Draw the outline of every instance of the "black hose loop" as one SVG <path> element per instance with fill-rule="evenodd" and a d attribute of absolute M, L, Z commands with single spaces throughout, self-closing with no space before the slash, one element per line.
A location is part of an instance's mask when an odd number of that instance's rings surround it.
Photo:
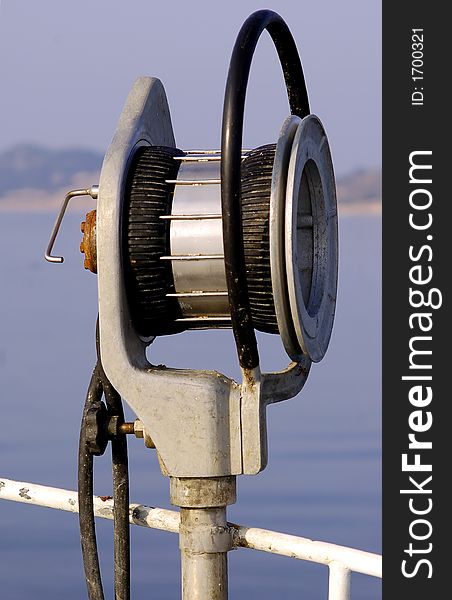
<path fill-rule="evenodd" d="M 129 481 L 127 439 L 126 435 L 118 435 L 111 440 L 114 511 L 114 578 L 115 600 L 130 600 L 130 537 L 129 514 Z M 121 398 L 106 376 L 99 358 L 100 372 L 104 396 L 110 416 L 118 416 L 120 421 L 124 423 L 124 412 Z"/>
<path fill-rule="evenodd" d="M 78 491 L 80 532 L 83 562 L 89 600 L 104 600 L 104 595 L 98 555 L 94 514 L 93 489 L 93 457 L 86 439 L 86 416 L 89 409 L 101 401 L 104 396 L 109 416 L 118 416 L 120 422 L 124 422 L 124 414 L 121 398 L 108 379 L 103 369 L 100 356 L 99 323 L 97 320 L 96 336 L 97 362 L 89 384 L 81 424 L 78 463 Z M 114 578 L 115 600 L 130 600 L 130 544 L 129 521 L 129 485 L 127 443 L 125 434 L 111 438 L 114 511 Z"/>
<path fill-rule="evenodd" d="M 111 438 L 114 511 L 114 578 L 115 600 L 130 600 L 130 536 L 129 513 L 129 476 L 127 438 L 125 434 Z M 101 360 L 100 345 L 100 330 L 98 317 L 96 324 L 96 345 L 98 370 L 109 415 L 119 417 L 120 422 L 124 422 L 124 412 L 121 397 L 109 380 L 104 371 Z"/>
<path fill-rule="evenodd" d="M 266 29 L 274 42 L 283 71 L 291 113 L 302 118 L 310 113 L 308 98 L 301 61 L 294 39 L 287 25 L 280 15 L 270 10 L 261 10 L 251 14 L 241 27 L 232 52 L 226 86 L 223 113 L 221 151 L 221 188 L 225 266 L 232 325 L 234 333 L 240 365 L 244 368 L 251 369 L 259 366 L 259 358 L 247 288 L 241 217 L 241 160 L 244 112 L 247 86 L 252 58 L 260 35 Z"/>
<path fill-rule="evenodd" d="M 83 414 L 80 435 L 78 462 L 78 492 L 80 533 L 82 553 L 88 596 L 89 600 L 104 600 L 104 596 L 98 555 L 94 515 L 93 492 L 93 457 L 88 448 L 85 437 L 85 417 L 88 410 L 93 403 L 101 401 L 103 389 L 99 371 L 99 363 L 97 363 L 92 375 L 88 389 Z"/>

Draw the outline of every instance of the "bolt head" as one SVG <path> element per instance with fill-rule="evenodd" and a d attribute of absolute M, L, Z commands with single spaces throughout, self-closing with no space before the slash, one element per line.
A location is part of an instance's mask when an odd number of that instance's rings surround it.
<path fill-rule="evenodd" d="M 108 443 L 108 433 L 107 429 L 108 421 L 108 412 L 103 402 L 99 401 L 93 403 L 88 410 L 85 416 L 85 438 L 88 449 L 91 454 L 98 456 L 102 455 L 104 453 Z"/>
<path fill-rule="evenodd" d="M 84 268 L 94 273 L 97 273 L 97 258 L 96 235 L 96 211 L 94 210 L 86 214 L 86 220 L 82 222 L 80 227 L 83 234 L 83 238 L 80 247 L 80 251 L 85 255 Z"/>
<path fill-rule="evenodd" d="M 144 428 L 142 423 L 140 420 L 136 419 L 134 422 L 134 433 L 137 438 L 144 438 L 145 432 L 144 433 Z"/>

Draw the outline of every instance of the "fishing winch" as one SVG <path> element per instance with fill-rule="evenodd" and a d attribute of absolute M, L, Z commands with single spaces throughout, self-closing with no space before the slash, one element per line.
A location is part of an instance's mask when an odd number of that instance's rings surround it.
<path fill-rule="evenodd" d="M 185 508 L 223 507 L 235 501 L 235 474 L 256 474 L 267 465 L 266 406 L 295 396 L 302 389 L 312 362 L 321 361 L 327 349 L 334 320 L 337 280 L 337 212 L 334 174 L 327 137 L 319 118 L 310 113 L 302 68 L 294 40 L 285 22 L 272 11 L 258 11 L 244 23 L 233 50 L 226 87 L 220 150 L 179 150 L 176 145 L 165 91 L 159 79 L 140 76 L 129 94 L 115 134 L 103 162 L 99 185 L 69 193 L 58 217 L 45 258 L 60 263 L 63 258 L 52 256 L 52 248 L 65 209 L 72 196 L 87 193 L 97 198 L 97 213 L 91 214 L 84 227 L 85 266 L 98 273 L 99 297 L 100 356 L 106 377 L 136 413 L 155 446 L 163 472 L 171 477 L 171 502 Z M 284 74 L 291 113 L 283 123 L 277 142 L 249 150 L 242 147 L 243 115 L 250 63 L 262 30 L 267 29 L 276 46 Z M 233 327 L 242 375 L 241 384 L 217 372 L 176 369 L 158 364 L 157 349 L 145 350 L 157 336 L 217 327 Z M 285 349 L 292 362 L 283 372 L 261 373 L 255 330 L 280 335 Z M 225 553 L 229 546 L 219 543 L 211 552 Z"/>
<path fill-rule="evenodd" d="M 327 272 L 328 267 L 335 267 L 335 213 L 333 172 L 325 133 L 317 117 L 311 115 L 303 119 L 289 117 L 284 123 L 278 143 L 242 152 L 241 179 L 241 224 L 247 285 L 253 326 L 260 331 L 281 334 L 287 353 L 295 360 L 306 354 L 313 362 L 322 359 L 328 344 L 334 312 L 335 280 Z M 126 174 L 122 218 L 123 262 L 125 286 L 130 314 L 137 332 L 143 339 L 182 331 L 186 329 L 231 326 L 223 247 L 221 203 L 220 151 L 180 151 L 172 147 L 144 145 L 135 150 Z M 96 214 L 93 210 L 83 224 L 84 240 L 81 248 L 86 256 L 86 268 L 97 273 L 95 241 Z"/>
<path fill-rule="evenodd" d="M 278 380 L 278 388 L 284 381 L 296 386 L 283 395 L 295 395 L 311 361 L 320 361 L 327 349 L 334 317 L 337 276 L 337 218 L 334 176 L 327 138 L 319 119 L 313 115 L 288 117 L 283 124 L 277 143 L 250 150 L 240 150 L 238 222 L 222 203 L 222 151 L 180 151 L 175 146 L 164 88 L 158 79 L 138 78 L 129 96 L 115 136 L 103 164 L 99 188 L 97 215 L 89 214 L 84 226 L 83 249 L 89 269 L 98 271 L 102 364 L 111 381 L 136 411 L 147 428 L 170 472 L 195 477 L 191 468 L 166 457 L 164 437 L 174 438 L 175 430 L 160 433 L 152 421 L 161 421 L 163 406 L 160 385 L 169 393 L 194 373 L 153 367 L 146 361 L 144 349 L 156 336 L 177 333 L 191 328 L 231 327 L 231 311 L 238 313 L 239 327 L 250 326 L 265 332 L 280 334 L 288 356 L 294 361 L 288 371 L 267 376 L 254 372 L 251 380 L 247 375 L 241 387 L 256 396 L 256 405 L 276 400 L 265 395 L 266 382 Z M 262 444 L 254 467 L 247 467 L 249 456 L 243 457 L 247 443 L 242 432 L 241 439 L 230 440 L 229 456 L 211 440 L 223 457 L 205 470 L 208 475 L 259 471 L 265 462 Z M 237 277 L 227 259 L 233 248 L 241 245 L 243 250 L 238 270 L 242 276 L 245 306 L 235 307 L 233 291 L 228 289 L 227 271 L 236 283 Z M 234 382 L 203 372 L 201 379 L 223 394 L 236 394 Z M 231 410 L 239 420 L 240 408 L 231 406 L 221 420 L 231 430 Z M 132 400 L 129 384 L 139 374 L 142 388 Z M 232 221 L 239 235 L 231 239 L 227 220 Z M 192 430 L 203 440 L 207 432 L 198 430 L 198 416 Z M 246 356 L 250 349 L 239 345 L 239 356 Z M 171 412 L 176 412 L 177 402 L 173 396 Z M 265 383 L 260 393 L 254 384 Z M 184 418 L 177 429 L 188 425 Z M 160 400 L 150 400 L 158 393 Z M 217 422 L 212 433 L 217 436 Z M 164 443 L 159 450 L 158 438 Z M 141 362 L 141 373 L 135 367 Z"/>

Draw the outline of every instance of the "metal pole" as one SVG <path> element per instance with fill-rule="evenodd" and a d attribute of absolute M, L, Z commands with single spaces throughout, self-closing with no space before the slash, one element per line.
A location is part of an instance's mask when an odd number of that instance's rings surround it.
<path fill-rule="evenodd" d="M 232 547 L 232 531 L 227 524 L 226 513 L 226 506 L 235 502 L 236 482 L 235 477 L 222 477 L 218 478 L 170 478 L 171 502 L 181 508 L 180 542 L 182 583 L 182 600 L 228 600 L 228 582 L 227 553 Z"/>
<path fill-rule="evenodd" d="M 219 540 L 216 532 L 227 533 L 226 508 L 199 509 L 181 508 L 180 546 L 181 556 L 182 588 L 182 600 L 226 600 L 228 596 L 228 583 L 227 552 L 230 548 L 228 534 Z"/>
<path fill-rule="evenodd" d="M 329 589 L 328 600 L 350 600 L 350 591 L 351 571 L 344 565 L 336 561 L 334 561 L 329 564 Z"/>

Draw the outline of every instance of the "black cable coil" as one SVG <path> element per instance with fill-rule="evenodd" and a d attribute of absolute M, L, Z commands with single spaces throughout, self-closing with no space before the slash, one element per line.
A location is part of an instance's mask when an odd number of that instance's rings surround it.
<path fill-rule="evenodd" d="M 98 554 L 94 516 L 93 493 L 93 451 L 88 442 L 86 434 L 87 415 L 89 410 L 99 407 L 102 402 L 102 394 L 105 398 L 108 417 L 117 416 L 120 422 L 124 422 L 124 415 L 121 398 L 109 381 L 105 374 L 100 360 L 98 326 L 96 335 L 98 359 L 90 380 L 83 411 L 80 434 L 78 461 L 78 489 L 80 536 L 85 576 L 89 600 L 104 600 L 104 596 Z M 125 435 L 117 435 L 111 439 L 114 512 L 114 578 L 115 600 L 130 600 L 130 542 L 129 519 L 129 483 L 127 441 Z"/>

